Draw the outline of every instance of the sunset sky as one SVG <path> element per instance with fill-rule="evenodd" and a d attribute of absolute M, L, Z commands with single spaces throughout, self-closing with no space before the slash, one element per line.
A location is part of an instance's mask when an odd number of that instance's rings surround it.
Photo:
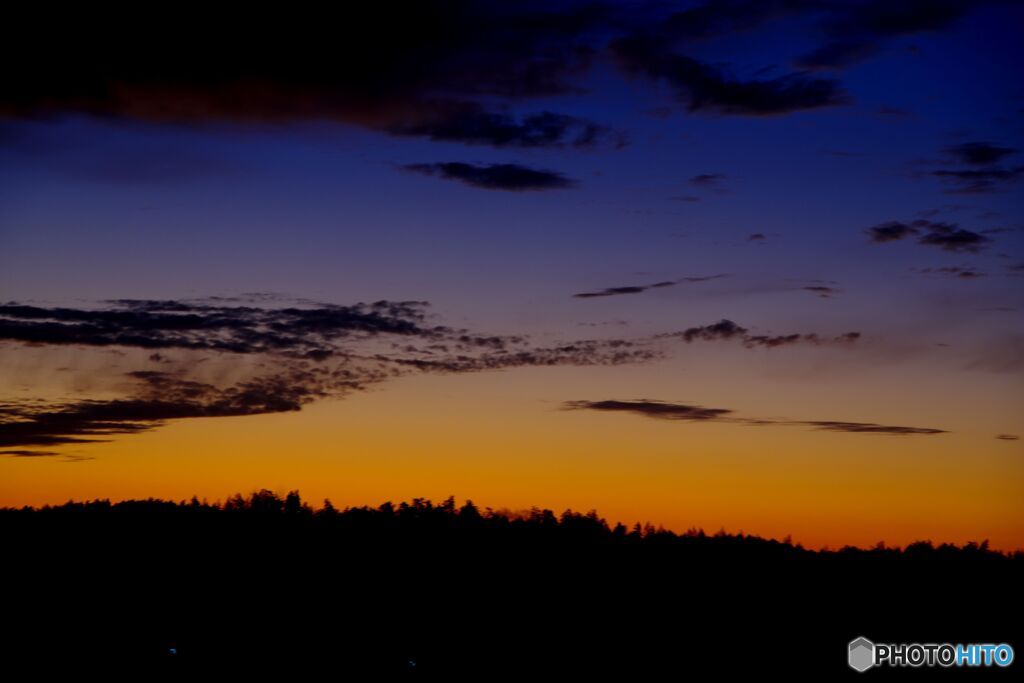
<path fill-rule="evenodd" d="M 68 17 L 62 26 L 35 19 L 0 51 L 14 70 L 0 95 L 0 506 L 38 505 L 97 498 L 209 498 L 266 488 L 345 506 L 451 496 L 493 508 L 597 509 L 607 520 L 793 538 L 809 547 L 987 540 L 997 549 L 1024 548 L 1024 88 L 1024 6 L 1017 1 L 920 1 L 712 0 L 708 2 L 375 3 L 338 24 L 312 15 L 176 15 L 126 32 L 109 16 Z"/>

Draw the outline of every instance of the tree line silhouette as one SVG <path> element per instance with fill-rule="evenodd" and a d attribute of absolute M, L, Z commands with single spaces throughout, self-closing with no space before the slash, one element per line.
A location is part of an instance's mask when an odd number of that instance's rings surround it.
<path fill-rule="evenodd" d="M 9 618 L 14 632 L 0 643 L 0 657 L 44 667 L 124 669 L 151 677 L 184 676 L 217 668 L 265 674 L 279 666 L 293 672 L 314 667 L 350 675 L 463 675 L 485 680 L 511 674 L 643 675 L 719 670 L 760 671 L 786 656 L 786 665 L 846 673 L 844 645 L 861 634 L 881 642 L 1011 642 L 1018 635 L 1024 553 L 992 551 L 986 541 L 959 546 L 921 541 L 905 546 L 810 550 L 790 541 L 691 529 L 681 534 L 649 524 L 611 525 L 596 512 L 480 509 L 471 502 L 416 500 L 339 509 L 327 501 L 315 510 L 294 491 L 282 496 L 266 489 L 217 502 L 148 500 L 69 502 L 64 505 L 0 509 L 0 534 L 7 559 L 0 574 L 11 596 Z"/>

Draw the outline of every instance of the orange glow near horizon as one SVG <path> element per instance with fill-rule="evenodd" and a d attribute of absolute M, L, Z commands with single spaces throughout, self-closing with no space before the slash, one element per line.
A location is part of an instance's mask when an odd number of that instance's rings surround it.
<path fill-rule="evenodd" d="M 791 539 L 808 547 L 903 545 L 916 540 L 961 543 L 988 539 L 993 549 L 1024 549 L 1024 503 L 1018 493 L 1024 471 L 1019 442 L 1002 442 L 964 429 L 941 435 L 909 436 L 834 433 L 787 426 L 756 427 L 723 423 L 688 423 L 630 415 L 561 410 L 563 399 L 600 395 L 616 382 L 622 394 L 622 371 L 561 368 L 437 377 L 412 377 L 340 400 L 315 403 L 296 413 L 175 421 L 155 430 L 102 443 L 61 448 L 61 452 L 94 459 L 8 458 L 1 463 L 0 506 L 58 504 L 68 500 L 148 498 L 222 500 L 232 494 L 266 488 L 282 493 L 296 489 L 316 508 L 327 497 L 338 507 L 372 505 L 421 497 L 439 501 L 450 495 L 495 509 L 595 510 L 610 523 L 648 522 L 681 532 L 693 527 Z M 827 420 L 795 394 L 776 393 L 772 414 Z M 693 394 L 671 389 L 674 378 L 638 377 L 634 368 L 630 396 Z M 830 397 L 830 410 L 872 420 L 868 400 L 852 401 L 847 385 L 845 409 Z M 901 395 L 907 424 L 932 423 L 909 398 L 928 386 Z M 736 406 L 737 413 L 765 417 L 752 407 Z M 718 406 L 712 389 L 702 404 Z M 964 453 L 970 453 L 971 467 L 964 468 Z"/>

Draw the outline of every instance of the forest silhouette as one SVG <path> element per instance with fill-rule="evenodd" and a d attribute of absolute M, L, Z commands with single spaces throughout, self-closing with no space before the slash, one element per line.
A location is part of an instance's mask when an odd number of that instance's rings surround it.
<path fill-rule="evenodd" d="M 998 553 L 983 542 L 960 546 L 922 541 L 900 548 L 812 550 L 791 542 L 695 529 L 679 534 L 653 525 L 611 525 L 597 514 L 534 508 L 517 512 L 423 499 L 374 507 L 335 508 L 328 500 L 315 510 L 294 491 L 284 496 L 263 490 L 222 502 L 148 500 L 71 502 L 55 506 L 0 509 L 7 629 L 0 650 L 4 662 L 46 669 L 120 671 L 143 677 L 187 680 L 216 671 L 266 676 L 275 671 L 369 678 L 454 676 L 472 679 L 620 676 L 639 681 L 665 673 L 679 680 L 697 672 L 756 673 L 808 671 L 823 676 L 856 674 L 846 666 L 846 644 L 861 634 L 877 642 L 1014 642 L 1019 636 L 1024 552 Z"/>

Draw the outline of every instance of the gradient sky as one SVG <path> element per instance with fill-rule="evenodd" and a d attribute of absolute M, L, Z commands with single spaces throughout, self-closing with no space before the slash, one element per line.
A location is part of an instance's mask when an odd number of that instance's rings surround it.
<path fill-rule="evenodd" d="M 73 17 L 21 37 L 2 48 L 6 62 L 23 64 L 0 97 L 0 505 L 61 503 L 71 498 L 210 498 L 266 487 L 344 506 L 453 495 L 493 508 L 597 509 L 607 519 L 791 537 L 810 546 L 989 539 L 994 548 L 1024 548 L 1024 205 L 1021 190 L 1024 173 L 1024 8 L 1019 2 L 774 0 L 692 3 L 390 3 L 354 11 L 342 28 L 320 26 L 314 18 L 176 16 L 120 34 L 99 16 Z"/>

